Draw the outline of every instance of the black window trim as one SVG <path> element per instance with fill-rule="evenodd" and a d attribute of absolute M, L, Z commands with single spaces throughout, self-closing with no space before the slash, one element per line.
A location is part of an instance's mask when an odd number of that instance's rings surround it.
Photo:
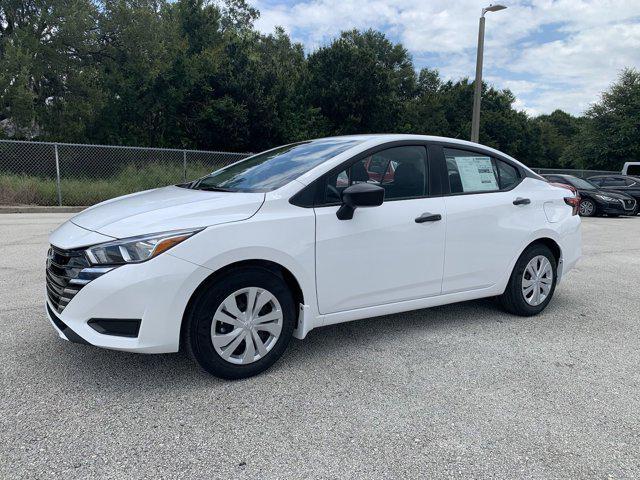
<path fill-rule="evenodd" d="M 467 195 L 472 195 L 508 192 L 516 188 L 526 178 L 543 179 L 539 175 L 531 173 L 520 165 L 503 155 L 485 149 L 480 146 L 463 145 L 453 142 L 426 140 L 397 140 L 374 146 L 353 156 L 319 177 L 291 197 L 289 203 L 304 208 L 316 208 L 341 205 L 338 202 L 322 204 L 324 192 L 322 187 L 327 176 L 341 172 L 359 160 L 380 151 L 400 146 L 423 146 L 426 150 L 426 156 L 428 176 L 427 192 L 424 196 L 416 197 L 406 197 L 390 199 L 384 201 L 410 200 Z M 510 188 L 497 190 L 470 192 L 451 193 L 449 183 L 444 148 L 449 148 L 468 151 L 486 156 L 506 163 L 515 168 L 519 176 L 519 181 L 513 184 Z"/>
<path fill-rule="evenodd" d="M 514 189 L 522 183 L 526 177 L 535 178 L 519 165 L 508 158 L 504 156 L 487 150 L 480 147 L 463 145 L 449 142 L 431 142 L 441 148 L 441 152 L 443 165 L 443 172 L 446 177 L 446 181 L 444 185 L 446 192 L 441 196 L 458 196 L 484 194 L 509 192 Z M 496 160 L 502 161 L 515 168 L 518 174 L 519 180 L 508 188 L 503 189 L 466 192 L 451 192 L 448 177 L 448 170 L 446 164 L 446 159 L 444 153 L 444 148 L 448 148 L 453 149 L 467 151 L 474 153 L 478 153 L 491 158 L 492 164 L 498 166 L 495 163 Z M 499 172 L 497 175 L 498 185 L 500 185 Z"/>

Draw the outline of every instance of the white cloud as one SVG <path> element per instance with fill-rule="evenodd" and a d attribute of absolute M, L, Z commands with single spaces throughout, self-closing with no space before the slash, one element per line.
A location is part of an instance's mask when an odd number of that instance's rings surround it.
<path fill-rule="evenodd" d="M 614 80 L 621 69 L 628 66 L 640 67 L 640 0 L 520 0 L 512 2 L 505 0 L 508 10 L 487 14 L 484 75 L 498 88 L 511 88 L 518 98 L 517 106 L 531 113 L 548 113 L 557 107 L 573 113 L 581 113 Z M 343 30 L 373 28 L 387 32 L 406 46 L 420 65 L 425 57 L 435 59 L 426 66 L 439 68 L 445 78 L 473 77 L 474 73 L 479 10 L 489 1 L 405 0 L 375 1 L 353 0 L 309 0 L 291 5 L 260 0 L 256 5 L 262 13 L 256 25 L 261 31 L 270 32 L 277 26 L 282 26 L 296 40 L 302 42 L 309 52 L 328 42 Z"/>

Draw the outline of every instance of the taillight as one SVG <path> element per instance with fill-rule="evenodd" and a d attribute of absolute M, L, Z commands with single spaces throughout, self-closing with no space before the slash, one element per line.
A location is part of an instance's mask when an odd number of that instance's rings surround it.
<path fill-rule="evenodd" d="M 572 215 L 577 215 L 579 211 L 579 207 L 581 199 L 580 197 L 576 196 L 572 197 L 564 197 L 564 200 L 566 204 L 572 207 Z"/>

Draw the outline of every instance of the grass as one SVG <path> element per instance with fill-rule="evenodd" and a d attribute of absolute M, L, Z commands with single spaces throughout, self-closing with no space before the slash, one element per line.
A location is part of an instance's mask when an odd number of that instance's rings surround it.
<path fill-rule="evenodd" d="M 62 177 L 60 182 L 63 206 L 89 206 L 111 198 L 135 192 L 182 182 L 183 176 L 182 165 L 155 163 L 140 168 L 134 165 L 128 165 L 116 174 L 107 178 L 95 178 L 84 176 L 76 176 L 72 178 Z M 0 172 L 0 205 L 39 205 L 46 206 L 58 204 L 56 185 L 55 179 L 7 173 Z M 198 178 L 213 170 L 203 164 L 192 164 L 188 166 L 188 178 Z"/>

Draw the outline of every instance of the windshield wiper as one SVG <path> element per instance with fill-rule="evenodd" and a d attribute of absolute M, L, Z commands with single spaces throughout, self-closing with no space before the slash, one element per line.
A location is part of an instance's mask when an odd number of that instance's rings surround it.
<path fill-rule="evenodd" d="M 232 190 L 220 187 L 215 186 L 197 185 L 195 186 L 189 187 L 189 188 L 206 191 L 213 191 L 228 192 L 232 192 L 235 190 Z"/>

